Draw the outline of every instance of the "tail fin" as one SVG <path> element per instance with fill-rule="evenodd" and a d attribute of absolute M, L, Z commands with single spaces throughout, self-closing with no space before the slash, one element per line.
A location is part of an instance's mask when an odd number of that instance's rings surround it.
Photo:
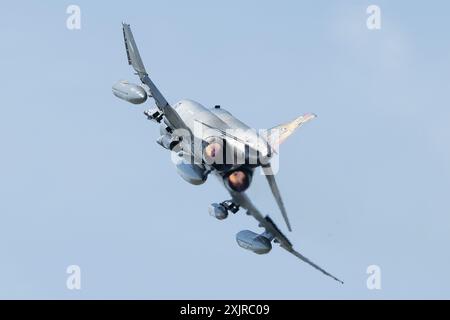
<path fill-rule="evenodd" d="M 297 118 L 290 122 L 285 123 L 272 128 L 269 131 L 269 138 L 268 140 L 270 145 L 276 149 L 278 145 L 282 143 L 299 128 L 305 123 L 317 117 L 315 114 L 309 113 Z"/>

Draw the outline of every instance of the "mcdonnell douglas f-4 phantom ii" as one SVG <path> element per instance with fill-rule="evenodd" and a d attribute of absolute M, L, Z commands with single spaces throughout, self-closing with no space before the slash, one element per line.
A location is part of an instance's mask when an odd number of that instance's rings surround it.
<path fill-rule="evenodd" d="M 123 33 L 128 61 L 142 82 L 138 85 L 123 81 L 117 82 L 113 87 L 113 94 L 119 98 L 134 104 L 144 103 L 149 96 L 154 99 L 156 106 L 144 112 L 148 119 L 158 123 L 160 127 L 160 136 L 156 142 L 175 156 L 177 171 L 182 178 L 193 185 L 203 184 L 210 174 L 217 176 L 231 195 L 231 199 L 223 202 L 211 204 L 209 214 L 220 220 L 227 218 L 229 212 L 236 213 L 241 208 L 245 209 L 247 214 L 255 218 L 264 231 L 259 234 L 246 230 L 239 232 L 236 236 L 238 245 L 257 254 L 265 254 L 272 250 L 272 242 L 278 244 L 284 249 L 328 276 L 341 283 L 344 283 L 295 250 L 288 239 L 275 224 L 269 216 L 264 216 L 253 204 L 245 192 L 250 185 L 255 169 L 259 167 L 262 169 L 288 228 L 291 232 L 291 227 L 274 175 L 270 161 L 278 152 L 277 146 L 293 133 L 298 128 L 311 119 L 315 118 L 315 114 L 305 114 L 292 121 L 276 127 L 264 134 L 260 134 L 219 106 L 209 109 L 196 102 L 189 100 L 183 100 L 171 106 L 163 96 L 150 78 L 144 66 L 129 25 L 123 22 Z"/>

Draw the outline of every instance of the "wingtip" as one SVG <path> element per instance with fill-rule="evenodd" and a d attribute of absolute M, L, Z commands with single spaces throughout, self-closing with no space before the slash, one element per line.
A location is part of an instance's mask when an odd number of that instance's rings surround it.
<path fill-rule="evenodd" d="M 341 280 L 332 275 L 330 275 L 331 277 L 332 278 L 336 281 L 340 283 L 342 285 L 344 285 L 344 281 Z"/>
<path fill-rule="evenodd" d="M 289 232 L 293 232 L 292 231 L 291 225 L 286 213 L 285 212 L 284 214 L 282 209 L 282 214 L 285 221 L 285 223 Z"/>

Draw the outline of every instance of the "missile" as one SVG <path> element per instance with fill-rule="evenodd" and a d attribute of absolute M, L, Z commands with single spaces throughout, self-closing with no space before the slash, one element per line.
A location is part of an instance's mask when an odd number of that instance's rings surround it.
<path fill-rule="evenodd" d="M 253 232 L 248 230 L 244 230 L 239 232 L 236 236 L 236 240 L 239 246 L 247 250 L 249 250 L 257 254 L 266 254 L 272 250 L 271 240 L 264 236 Z"/>
<path fill-rule="evenodd" d="M 144 88 L 138 85 L 134 84 L 128 82 L 123 80 L 118 82 L 113 85 L 112 90 L 113 94 L 117 97 L 133 104 L 140 104 L 144 103 L 147 99 L 147 94 Z"/>

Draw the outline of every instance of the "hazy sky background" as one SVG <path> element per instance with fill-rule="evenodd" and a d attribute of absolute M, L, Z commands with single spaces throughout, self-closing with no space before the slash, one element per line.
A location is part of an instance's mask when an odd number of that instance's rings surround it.
<path fill-rule="evenodd" d="M 1 113 L 0 120 L 0 298 L 171 298 L 234 299 L 365 298 L 450 298 L 450 49 L 448 17 L 449 1 L 416 2 L 404 1 L 321 1 L 124 1 L 120 2 L 80 1 L 10 1 L 0 3 L 2 52 L 0 62 Z M 159 130 L 141 112 L 152 105 L 134 106 L 113 97 L 110 86 L 120 79 L 138 80 L 126 62 L 120 21 L 130 23 L 148 71 L 167 99 L 173 103 L 183 98 L 191 98 L 209 107 L 219 104 L 250 125 L 259 128 L 268 128 L 310 111 L 319 115 L 282 145 L 280 171 L 277 177 L 294 231 L 288 235 L 299 251 L 345 281 L 343 287 L 276 246 L 268 256 L 258 256 L 236 246 L 235 233 L 244 229 L 259 231 L 254 220 L 241 213 L 221 222 L 209 216 L 206 206 L 229 198 L 215 178 L 198 188 L 185 183 L 177 174 L 169 154 L 155 143 Z M 264 178 L 256 175 L 250 192 L 256 205 L 286 229 Z M 70 32 L 66 27 L 66 7 L 74 2 L 82 9 L 82 30 Z M 382 7 L 382 30 L 372 32 L 366 28 L 366 7 L 372 3 Z M 82 289 L 74 292 L 66 289 L 66 267 L 73 264 L 82 267 Z M 366 286 L 366 266 L 378 264 L 382 272 L 382 291 L 369 291 Z"/>

